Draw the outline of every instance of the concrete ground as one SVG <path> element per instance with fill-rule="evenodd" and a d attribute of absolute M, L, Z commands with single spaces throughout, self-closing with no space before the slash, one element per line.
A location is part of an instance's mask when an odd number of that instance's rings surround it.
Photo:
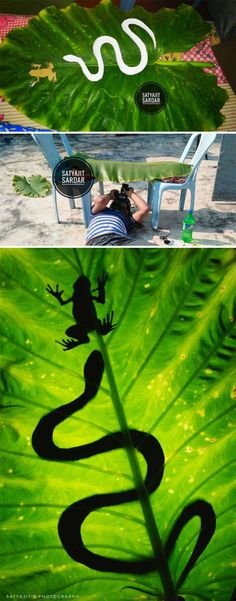
<path fill-rule="evenodd" d="M 0 233 L 0 246 L 5 247 L 49 246 L 58 247 L 84 247 L 86 234 L 79 200 L 77 209 L 70 210 L 67 199 L 59 197 L 60 216 L 63 223 L 58 225 L 55 218 L 51 194 L 44 198 L 30 198 L 17 195 L 12 186 L 12 175 L 22 175 L 27 176 L 40 174 L 51 180 L 51 171 L 44 157 L 29 134 L 11 135 L 1 134 L 0 139 L 1 167 L 0 173 L 1 189 Z M 188 139 L 188 134 L 142 134 L 117 136 L 113 134 L 69 134 L 69 140 L 75 150 L 85 152 L 97 158 L 140 161 L 170 158 L 178 159 Z M 194 235 L 193 244 L 197 246 L 236 246 L 235 228 L 235 203 L 213 202 L 212 198 L 221 141 L 221 136 L 217 136 L 216 141 L 209 151 L 208 160 L 202 160 L 197 180 L 197 186 Z M 137 232 L 131 242 L 131 246 L 149 246 L 162 245 L 159 236 L 164 232 L 168 232 L 174 246 L 182 246 L 181 237 L 183 214 L 178 210 L 179 192 L 167 191 L 164 195 L 162 205 L 158 232 L 154 232 L 151 227 L 151 215 L 146 218 L 145 227 Z M 147 195 L 147 182 L 136 182 L 135 189 L 146 201 Z M 105 192 L 115 187 L 120 188 L 115 182 L 105 182 Z M 63 149 L 59 135 L 55 134 L 56 144 L 59 150 Z M 92 189 L 94 195 L 98 194 L 98 183 Z"/>

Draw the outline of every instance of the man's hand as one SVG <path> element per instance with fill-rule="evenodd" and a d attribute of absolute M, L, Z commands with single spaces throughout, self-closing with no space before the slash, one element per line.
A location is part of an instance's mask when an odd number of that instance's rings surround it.
<path fill-rule="evenodd" d="M 115 200 L 117 196 L 118 193 L 119 195 L 119 191 L 117 189 L 113 189 L 109 192 L 110 200 Z"/>
<path fill-rule="evenodd" d="M 103 335 L 105 335 L 112 331 L 116 326 L 116 324 L 112 324 L 114 313 L 112 310 L 111 314 L 107 314 L 106 318 L 103 319 L 101 323 L 100 332 Z"/>
<path fill-rule="evenodd" d="M 134 188 L 130 186 L 129 185 L 124 183 L 121 188 L 121 193 L 124 193 L 127 197 L 131 198 L 132 195 L 134 191 Z"/>
<path fill-rule="evenodd" d="M 59 287 L 60 286 L 56 285 L 56 290 L 53 290 L 51 286 L 48 284 L 47 283 L 46 291 L 50 294 L 56 298 L 60 301 L 63 293 L 64 293 L 64 290 L 60 291 L 59 292 Z"/>

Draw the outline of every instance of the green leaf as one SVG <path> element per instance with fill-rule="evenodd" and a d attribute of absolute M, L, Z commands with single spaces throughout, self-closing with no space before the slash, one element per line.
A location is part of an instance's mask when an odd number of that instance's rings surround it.
<path fill-rule="evenodd" d="M 155 13 L 149 13 L 138 6 L 128 13 L 121 12 L 110 0 L 103 0 L 91 10 L 73 4 L 61 10 L 53 6 L 41 11 L 37 17 L 32 19 L 26 27 L 12 30 L 6 37 L 0 49 L 1 71 L 1 92 L 10 103 L 29 117 L 52 129 L 67 131 L 193 131 L 216 130 L 225 119 L 220 112 L 227 98 L 227 93 L 217 85 L 215 76 L 204 72 L 202 64 L 159 60 L 167 53 L 186 51 L 209 35 L 210 27 L 195 10 L 183 3 L 175 10 L 163 9 Z M 89 81 L 77 63 L 66 62 L 63 57 L 70 54 L 83 58 L 90 71 L 97 73 L 97 62 L 93 53 L 93 43 L 102 35 L 110 34 L 119 44 L 124 62 L 130 66 L 139 65 L 140 51 L 137 44 L 122 30 L 121 25 L 126 18 L 140 19 L 155 34 L 156 50 L 149 34 L 136 24 L 131 28 L 146 46 L 148 54 L 148 64 L 142 72 L 136 75 L 126 75 L 118 68 L 113 47 L 107 43 L 101 48 L 105 67 L 103 79 L 93 82 Z M 167 107 L 158 114 L 150 115 L 144 113 L 136 106 L 135 95 L 139 87 L 146 82 L 158 82 L 166 91 L 168 98 Z M 39 81 L 36 77 L 38 69 L 46 69 L 51 65 L 46 73 L 39 72 Z M 42 67 L 32 67 L 36 64 Z"/>
<path fill-rule="evenodd" d="M 147 181 L 172 177 L 188 176 L 191 171 L 191 167 L 189 164 L 170 161 L 146 162 L 132 162 L 124 161 L 104 160 L 95 159 L 90 156 L 80 152 L 73 155 L 86 160 L 92 169 L 95 179 L 102 181 L 108 181 L 122 183 L 125 181 Z"/>
<path fill-rule="evenodd" d="M 41 417 L 81 396 L 84 389 L 84 365 L 91 353 L 100 348 L 105 362 L 105 370 L 97 396 L 54 429 L 54 444 L 65 449 L 93 443 L 104 436 L 118 432 L 127 426 L 154 437 L 162 447 L 166 460 L 163 478 L 156 491 L 140 500 L 104 507 L 89 514 L 83 525 L 82 534 L 85 546 L 94 553 L 113 559 L 140 561 L 152 555 L 149 526 L 152 515 L 164 546 L 176 519 L 184 508 L 201 499 L 212 506 L 216 515 L 216 531 L 178 591 L 179 600 L 230 601 L 235 583 L 235 545 L 234 534 L 235 504 L 234 427 L 235 393 L 233 389 L 235 339 L 234 307 L 235 295 L 235 252 L 230 249 L 168 249 L 81 249 L 1 249 L 0 281 L 1 291 L 0 309 L 2 420 L 2 477 L 1 500 L 2 528 L 1 555 L 1 586 L 3 594 L 48 595 L 72 595 L 82 601 L 170 599 L 163 591 L 163 570 L 155 570 L 145 574 L 101 572 L 72 560 L 61 544 L 57 529 L 60 516 L 71 504 L 95 495 L 135 490 L 134 475 L 137 466 L 145 478 L 146 466 L 141 453 L 135 453 L 135 465 L 131 465 L 126 450 L 119 449 L 74 461 L 54 461 L 40 458 L 32 448 L 31 437 Z M 48 282 L 54 291 L 57 283 L 64 292 L 63 299 L 70 299 L 75 281 L 83 272 L 90 280 L 94 289 L 97 285 L 96 278 L 104 272 L 108 273 L 105 306 L 96 305 L 97 315 L 101 319 L 113 310 L 116 328 L 104 338 L 89 332 L 90 342 L 65 353 L 57 342 L 65 338 L 65 331 L 73 322 L 71 303 L 61 306 L 45 289 Z M 171 577 L 176 584 L 188 561 L 199 534 L 199 520 L 195 517 L 183 529 L 168 560 Z M 150 515 L 143 519 L 149 503 Z"/>
<path fill-rule="evenodd" d="M 48 180 L 40 175 L 35 175 L 27 177 L 23 176 L 19 176 L 15 175 L 12 180 L 13 187 L 16 193 L 24 196 L 33 197 L 44 197 L 48 195 L 52 188 L 52 186 Z"/>

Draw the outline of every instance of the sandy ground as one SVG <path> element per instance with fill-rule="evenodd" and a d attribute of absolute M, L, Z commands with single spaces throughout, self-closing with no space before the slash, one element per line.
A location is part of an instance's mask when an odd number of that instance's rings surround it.
<path fill-rule="evenodd" d="M 86 233 L 80 203 L 76 209 L 70 210 L 68 200 L 59 196 L 59 210 L 62 223 L 56 223 L 51 194 L 44 198 L 32 198 L 16 195 L 12 187 L 12 178 L 14 174 L 26 176 L 40 174 L 51 180 L 51 171 L 42 153 L 28 134 L 18 135 L 0 135 L 1 169 L 0 173 L 1 189 L 0 233 L 0 246 L 19 247 L 35 246 L 76 247 L 84 247 Z M 220 148 L 221 137 L 219 136 L 209 152 L 208 159 L 202 161 L 197 180 L 197 186 L 194 235 L 193 244 L 197 246 L 235 246 L 236 241 L 235 230 L 235 203 L 213 202 L 212 197 Z M 96 134 L 78 134 L 68 136 L 76 152 L 80 150 L 98 158 L 141 161 L 169 158 L 178 159 L 188 139 L 188 134 L 149 134 L 118 136 L 111 134 L 104 135 Z M 147 216 L 144 228 L 136 233 L 131 242 L 131 246 L 153 246 L 162 244 L 159 237 L 164 232 L 168 232 L 174 246 L 182 246 L 181 237 L 183 214 L 178 210 L 179 192 L 167 191 L 163 198 L 158 232 L 154 232 L 151 226 L 151 216 Z M 136 182 L 135 189 L 146 201 L 147 195 L 147 182 Z M 115 182 L 104 182 L 105 192 L 115 187 L 120 188 Z M 60 135 L 54 135 L 59 150 L 62 150 Z M 98 184 L 95 184 L 92 191 L 94 195 L 98 194 Z"/>

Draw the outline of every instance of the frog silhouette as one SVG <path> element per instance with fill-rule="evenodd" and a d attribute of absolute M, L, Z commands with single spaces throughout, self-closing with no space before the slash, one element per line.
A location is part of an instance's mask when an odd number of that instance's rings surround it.
<path fill-rule="evenodd" d="M 98 319 L 95 306 L 94 301 L 101 304 L 105 304 L 105 287 L 108 276 L 104 273 L 97 277 L 97 288 L 91 290 L 91 282 L 86 276 L 80 275 L 73 285 L 73 292 L 72 296 L 65 300 L 62 297 L 64 290 L 59 290 L 58 283 L 55 290 L 47 283 L 46 291 L 57 299 L 62 306 L 72 302 L 72 313 L 75 323 L 67 328 L 65 333 L 69 338 L 57 342 L 62 346 L 64 351 L 70 350 L 80 345 L 90 341 L 88 333 L 96 331 L 102 335 L 106 335 L 114 329 L 116 324 L 113 324 L 113 320 L 114 312 L 108 313 L 103 320 Z M 95 291 L 99 294 L 94 295 Z"/>

